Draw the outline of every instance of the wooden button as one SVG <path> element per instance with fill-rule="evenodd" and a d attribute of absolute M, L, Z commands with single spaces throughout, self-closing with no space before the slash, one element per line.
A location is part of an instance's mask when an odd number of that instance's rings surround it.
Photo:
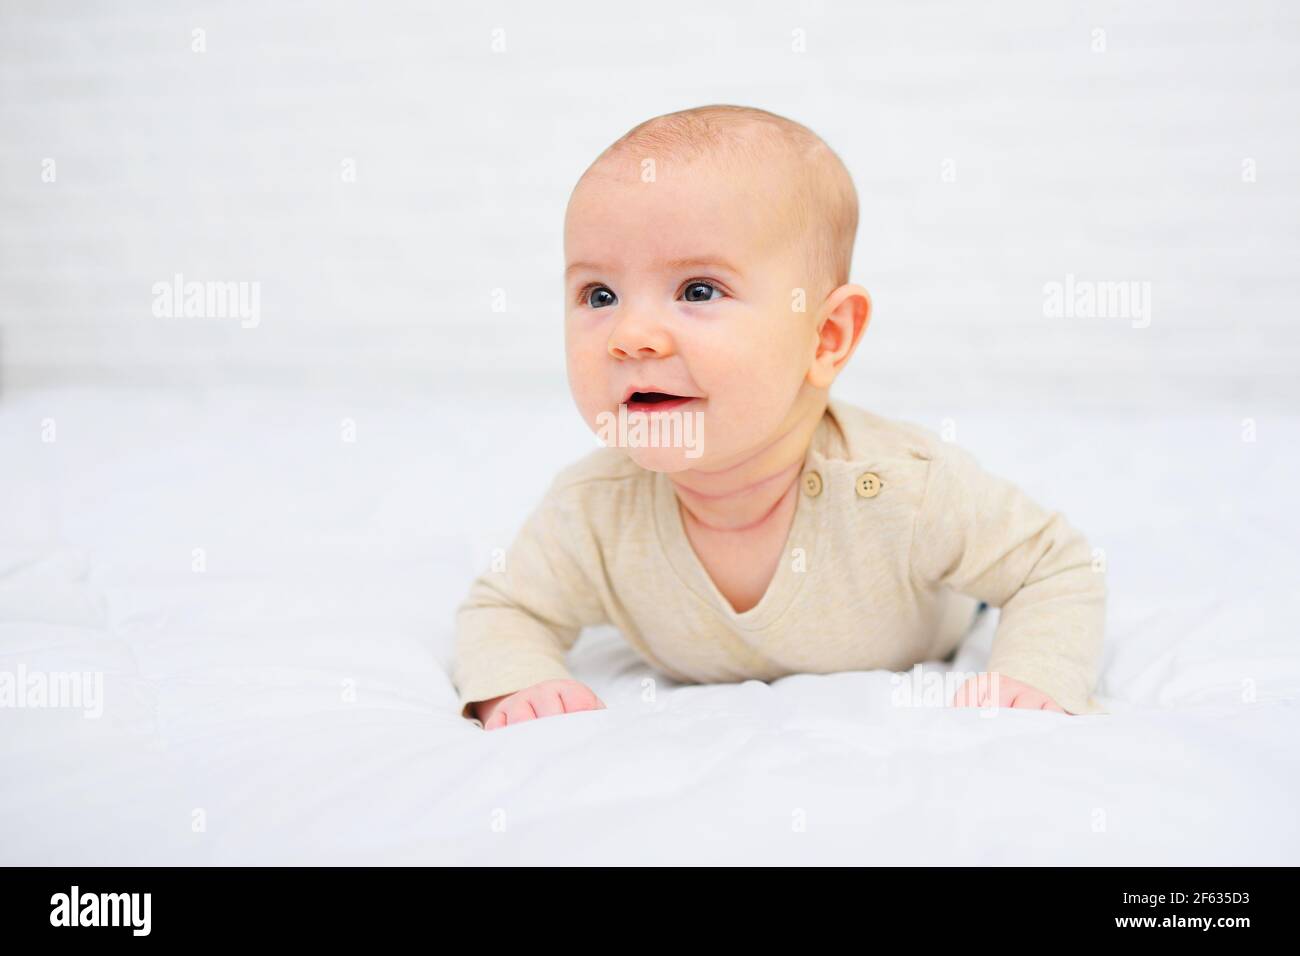
<path fill-rule="evenodd" d="M 878 494 L 882 486 L 879 476 L 874 473 L 868 472 L 859 476 L 856 482 L 856 490 L 858 495 L 864 498 L 873 498 Z"/>
<path fill-rule="evenodd" d="M 804 493 L 811 497 L 816 497 L 821 493 L 823 485 L 821 477 L 819 473 L 815 471 L 807 471 L 803 477 L 803 487 Z"/>

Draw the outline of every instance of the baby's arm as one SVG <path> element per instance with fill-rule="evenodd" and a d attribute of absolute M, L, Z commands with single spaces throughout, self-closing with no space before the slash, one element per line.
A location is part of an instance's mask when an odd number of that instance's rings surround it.
<path fill-rule="evenodd" d="M 553 486 L 517 534 L 500 569 L 486 571 L 477 578 L 457 612 L 453 681 L 459 692 L 463 716 L 481 719 L 486 729 L 558 713 L 604 707 L 590 690 L 572 678 L 564 659 L 584 627 L 607 622 L 593 576 L 601 566 L 598 544 L 573 495 Z"/>
<path fill-rule="evenodd" d="M 935 442 L 925 496 L 914 532 L 912 570 L 924 582 L 938 583 L 1002 608 L 988 668 L 1003 679 L 987 686 L 997 692 L 997 705 L 1053 709 L 1052 704 L 1072 714 L 1104 712 L 1090 697 L 1097 678 L 1104 632 L 1106 587 L 1087 540 L 1058 513 L 1043 508 L 1012 483 L 983 470 L 970 454 L 955 446 Z M 978 703 L 979 690 L 971 685 L 960 690 L 955 703 Z"/>

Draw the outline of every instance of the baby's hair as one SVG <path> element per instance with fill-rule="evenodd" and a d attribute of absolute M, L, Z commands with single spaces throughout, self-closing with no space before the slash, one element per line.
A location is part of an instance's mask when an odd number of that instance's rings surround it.
<path fill-rule="evenodd" d="M 815 287 L 807 291 L 810 304 L 849 280 L 853 248 L 858 224 L 858 200 L 853 181 L 841 160 L 819 136 L 800 123 L 759 108 L 715 103 L 663 115 L 639 123 L 602 152 L 587 171 L 612 158 L 654 158 L 658 166 L 689 163 L 710 157 L 753 166 L 774 160 L 787 163 L 791 170 L 788 227 L 793 238 L 804 238 L 808 267 Z"/>

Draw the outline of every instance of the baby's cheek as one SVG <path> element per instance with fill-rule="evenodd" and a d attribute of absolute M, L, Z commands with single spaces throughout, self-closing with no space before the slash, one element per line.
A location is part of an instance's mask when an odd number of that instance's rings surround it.
<path fill-rule="evenodd" d="M 761 348 L 748 349 L 740 368 L 751 383 L 762 383 L 762 395 L 778 405 L 792 401 L 800 383 L 806 374 L 808 366 L 802 342 L 789 335 L 777 333 L 771 335 Z"/>
<path fill-rule="evenodd" d="M 778 321 L 789 317 L 782 316 L 749 321 L 743 326 L 732 326 L 725 329 L 729 334 L 704 344 L 700 351 L 704 361 L 699 378 L 709 396 L 725 400 L 726 405 L 738 403 L 760 418 L 763 409 L 787 407 L 805 371 L 800 340 L 786 327 L 793 323 Z"/>
<path fill-rule="evenodd" d="M 757 447 L 769 441 L 778 433 L 785 422 L 791 406 L 791 396 L 778 384 L 760 373 L 751 376 L 747 375 L 721 390 L 710 393 L 705 429 L 712 450 L 722 457 L 729 457 L 736 453 Z"/>
<path fill-rule="evenodd" d="M 569 363 L 569 379 L 571 394 L 580 413 L 590 428 L 595 428 L 596 416 L 605 408 L 600 385 L 593 370 L 583 367 L 579 364 Z"/>
<path fill-rule="evenodd" d="M 589 330 L 570 331 L 566 338 L 566 358 L 570 376 L 574 386 L 591 388 L 597 380 L 597 376 L 605 374 L 608 359 L 607 340 Z"/>

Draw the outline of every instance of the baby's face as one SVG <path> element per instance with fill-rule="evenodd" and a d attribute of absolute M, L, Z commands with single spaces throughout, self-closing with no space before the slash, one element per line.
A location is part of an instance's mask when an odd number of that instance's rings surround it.
<path fill-rule="evenodd" d="M 802 245 L 783 234 L 780 172 L 742 174 L 700 162 L 652 182 L 641 182 L 639 165 L 630 160 L 606 171 L 593 171 L 576 187 L 565 220 L 567 368 L 573 396 L 588 425 L 600 434 L 626 401 L 629 416 L 679 413 L 702 426 L 701 449 L 627 446 L 627 453 L 644 468 L 666 472 L 729 467 L 787 430 L 814 354 L 816 303 L 808 301 L 805 311 L 795 311 L 795 290 L 810 288 Z M 681 400 L 642 404 L 632 391 L 668 393 Z"/>

